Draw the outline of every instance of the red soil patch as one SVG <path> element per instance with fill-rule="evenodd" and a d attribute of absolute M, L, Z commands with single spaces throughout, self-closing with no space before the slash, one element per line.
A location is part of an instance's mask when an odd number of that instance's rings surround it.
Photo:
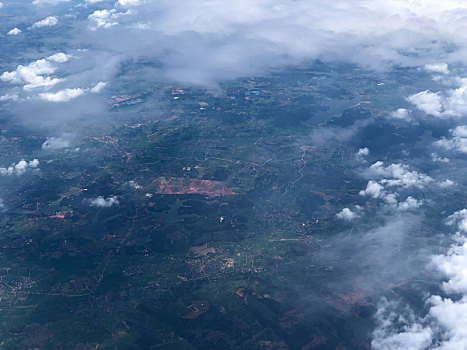
<path fill-rule="evenodd" d="M 64 211 L 60 211 L 54 215 L 50 215 L 49 218 L 55 218 L 64 219 L 67 214 L 68 213 Z"/>
<path fill-rule="evenodd" d="M 159 194 L 199 194 L 211 196 L 222 195 L 234 195 L 236 194 L 233 189 L 228 187 L 225 182 L 218 181 L 184 178 L 166 177 L 159 177 L 153 181 L 152 185 L 156 186 L 155 192 Z"/>

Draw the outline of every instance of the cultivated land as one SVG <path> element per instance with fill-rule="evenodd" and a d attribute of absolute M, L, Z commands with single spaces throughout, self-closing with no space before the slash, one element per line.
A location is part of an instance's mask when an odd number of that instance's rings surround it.
<path fill-rule="evenodd" d="M 333 251 L 333 245 L 372 227 L 375 222 L 347 223 L 336 219 L 336 213 L 351 203 L 365 206 L 370 216 L 376 205 L 358 194 L 368 182 L 360 176 L 363 163 L 354 156 L 360 147 L 369 146 L 376 162 L 378 153 L 390 149 L 395 157 L 387 162 L 400 160 L 403 143 L 424 141 L 423 127 L 398 129 L 383 119 L 384 111 L 396 109 L 404 98 L 394 93 L 401 72 L 373 75 L 349 66 L 328 67 L 318 63 L 311 67 L 224 83 L 218 92 L 160 84 L 156 90 L 136 91 L 124 86 L 110 102 L 108 112 L 114 121 L 89 127 L 71 148 L 49 154 L 38 152 L 45 137 L 39 133 L 25 135 L 20 127 L 5 119 L 0 140 L 1 161 L 6 166 L 24 154 L 40 157 L 40 169 L 23 175 L 23 181 L 2 188 L 7 210 L 1 215 L 0 258 L 0 319 L 7 320 L 0 325 L 1 346 L 6 349 L 361 349 L 369 349 L 368 331 L 379 295 L 358 280 L 342 281 L 341 277 L 360 273 L 347 270 L 346 259 L 352 259 L 352 251 Z M 408 284 L 429 287 L 430 276 L 422 276 L 416 281 L 400 281 L 396 277 L 385 287 L 388 293 L 401 293 Z M 102 208 L 89 205 L 89 200 L 98 196 L 118 198 L 119 205 Z M 419 72 L 410 70 L 410 89 L 416 90 L 430 79 Z M 454 190 L 438 200 L 438 206 L 448 207 L 463 196 Z M 365 136 L 365 143 L 352 142 L 351 128 L 358 128 Z M 163 111 L 153 111 L 148 103 L 156 97 L 164 102 Z M 440 225 L 435 216 L 423 226 L 431 231 Z M 21 193 L 10 200 L 8 194 L 14 191 Z"/>

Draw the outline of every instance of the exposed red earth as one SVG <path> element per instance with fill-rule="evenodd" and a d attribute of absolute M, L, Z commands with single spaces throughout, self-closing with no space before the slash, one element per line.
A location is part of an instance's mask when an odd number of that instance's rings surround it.
<path fill-rule="evenodd" d="M 200 194 L 209 196 L 226 195 L 237 195 L 232 188 L 228 187 L 226 183 L 222 181 L 207 180 L 183 178 L 171 177 L 160 177 L 155 179 L 151 185 L 156 185 L 155 192 L 159 194 Z"/>

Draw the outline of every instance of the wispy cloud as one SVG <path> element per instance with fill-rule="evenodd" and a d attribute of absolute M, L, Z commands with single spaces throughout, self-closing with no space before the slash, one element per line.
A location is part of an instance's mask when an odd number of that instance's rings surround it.
<path fill-rule="evenodd" d="M 91 199 L 89 200 L 89 204 L 92 206 L 104 208 L 106 208 L 119 205 L 119 202 L 116 196 L 114 197 L 105 198 L 102 196 L 98 196 L 97 198 Z"/>

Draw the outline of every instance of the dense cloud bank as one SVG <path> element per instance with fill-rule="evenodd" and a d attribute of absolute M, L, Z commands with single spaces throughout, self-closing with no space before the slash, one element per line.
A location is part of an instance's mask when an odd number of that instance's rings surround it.
<path fill-rule="evenodd" d="M 434 117 L 447 118 L 460 116 L 466 111 L 465 82 L 461 77 L 452 77 L 450 64 L 462 64 L 467 50 L 467 38 L 464 31 L 467 3 L 460 1 L 366 1 L 280 1 L 262 0 L 253 2 L 243 1 L 190 1 L 174 2 L 165 0 L 102 1 L 91 0 L 81 1 L 35 0 L 28 10 L 29 16 L 8 18 L 4 40 L 17 42 L 34 40 L 55 43 L 64 42 L 59 51 L 48 49 L 32 50 L 25 58 L 10 61 L 1 73 L 0 103 L 9 103 L 13 112 L 22 117 L 49 104 L 72 105 L 71 113 L 39 113 L 44 122 L 93 118 L 98 114 L 104 114 L 104 106 L 96 102 L 96 95 L 105 95 L 109 87 L 116 87 L 125 65 L 142 61 L 147 62 L 143 72 L 134 73 L 140 81 L 171 80 L 183 83 L 215 87 L 223 80 L 264 73 L 270 70 L 293 65 L 305 65 L 315 60 L 352 63 L 371 69 L 388 70 L 398 67 L 418 67 L 445 80 L 450 87 L 444 91 L 421 91 L 405 97 L 416 109 Z M 412 111 L 400 107 L 389 117 L 402 122 L 412 120 Z M 17 11 L 25 6 L 13 1 L 0 10 L 5 13 L 11 9 Z M 73 110 L 84 105 L 89 109 L 78 114 Z M 354 133 L 349 130 L 342 138 L 351 138 Z M 335 136 L 319 135 L 326 140 Z M 67 107 L 58 105 L 55 110 Z"/>
<path fill-rule="evenodd" d="M 184 1 L 180 2 L 164 1 L 69 1 L 35 0 L 35 7 L 42 12 L 49 12 L 47 18 L 32 22 L 29 28 L 20 28 L 21 23 L 12 23 L 12 29 L 39 31 L 48 26 L 69 25 L 71 37 L 67 38 L 68 50 L 65 54 L 76 56 L 75 49 L 86 49 L 79 56 L 80 63 L 64 68 L 68 83 L 61 84 L 54 93 L 68 89 L 80 89 L 92 87 L 100 82 L 114 78 L 120 63 L 129 59 L 150 58 L 160 65 L 159 73 L 162 77 L 188 83 L 213 85 L 225 79 L 254 74 L 285 65 L 305 63 L 315 59 L 350 62 L 377 69 L 388 69 L 395 66 L 421 66 L 434 73 L 445 74 L 449 72 L 447 63 L 463 62 L 467 46 L 467 37 L 463 35 L 467 5 L 462 1 L 425 2 L 407 1 L 278 1 L 262 0 L 253 2 L 243 1 Z M 84 66 L 89 70 L 79 72 L 86 82 L 78 86 L 74 76 Z M 427 93 L 411 99 L 421 105 L 421 99 L 433 99 L 433 95 Z M 433 113 L 441 113 L 435 101 L 423 108 L 431 108 Z M 34 68 L 41 63 L 36 61 L 22 67 Z M 57 78 L 50 77 L 48 83 L 58 83 Z M 80 94 L 68 94 L 69 99 L 76 98 Z M 51 74 L 57 68 L 47 67 Z M 25 35 L 14 30 L 11 34 Z M 444 114 L 452 114 L 456 111 L 448 111 Z M 62 9 L 67 4 L 68 12 Z"/>

